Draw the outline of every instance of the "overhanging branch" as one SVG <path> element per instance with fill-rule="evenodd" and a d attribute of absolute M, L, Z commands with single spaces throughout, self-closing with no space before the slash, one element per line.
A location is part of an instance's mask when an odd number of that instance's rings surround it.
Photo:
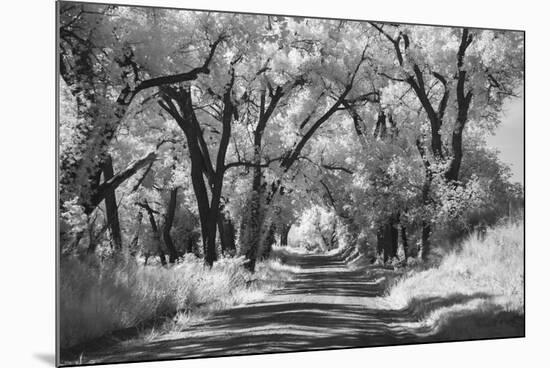
<path fill-rule="evenodd" d="M 144 157 L 131 163 L 127 168 L 113 176 L 112 178 L 100 184 L 96 191 L 92 196 L 90 200 L 90 208 L 94 208 L 98 206 L 101 201 L 104 200 L 106 195 L 110 192 L 114 190 L 124 182 L 132 176 L 139 170 L 152 162 L 157 158 L 157 154 L 155 152 L 151 152 Z"/>

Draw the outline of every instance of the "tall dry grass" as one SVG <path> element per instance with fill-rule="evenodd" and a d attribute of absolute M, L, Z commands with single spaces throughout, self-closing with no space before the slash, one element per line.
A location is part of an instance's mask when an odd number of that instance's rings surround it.
<path fill-rule="evenodd" d="M 147 321 L 161 317 L 173 317 L 177 320 L 188 319 L 198 309 L 219 309 L 260 298 L 263 294 L 276 287 L 283 281 L 291 277 L 293 269 L 282 264 L 277 260 L 270 260 L 259 263 L 256 274 L 251 274 L 243 268 L 244 258 L 225 258 L 215 263 L 212 268 L 205 266 L 202 260 L 188 254 L 181 263 L 168 268 L 157 266 L 143 266 L 131 258 L 121 261 L 109 261 L 66 259 L 61 263 L 60 282 L 60 346 L 64 349 L 104 335 L 112 331 L 135 326 Z"/>
<path fill-rule="evenodd" d="M 451 338 L 464 338 L 479 337 L 480 322 L 488 336 L 499 335 L 499 328 L 503 331 L 513 331 L 504 319 L 513 319 L 517 325 L 518 318 L 523 319 L 524 309 L 524 260 L 523 223 L 509 221 L 484 232 L 472 234 L 456 249 L 444 255 L 439 265 L 426 269 L 412 269 L 404 275 L 390 288 L 386 299 L 392 309 L 407 309 L 419 319 L 411 327 L 422 327 L 426 330 L 433 332 L 446 326 Z"/>

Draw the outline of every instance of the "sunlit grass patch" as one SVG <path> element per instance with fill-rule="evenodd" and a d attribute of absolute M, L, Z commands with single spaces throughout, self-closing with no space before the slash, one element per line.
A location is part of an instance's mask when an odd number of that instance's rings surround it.
<path fill-rule="evenodd" d="M 445 255 L 438 266 L 425 269 L 411 269 L 390 288 L 386 299 L 392 309 L 400 309 L 408 311 L 416 320 L 405 326 L 432 333 L 447 334 L 449 338 L 487 337 L 478 335 L 485 331 L 492 336 L 510 330 L 518 331 L 523 326 L 516 317 L 522 317 L 524 312 L 524 296 L 523 289 L 524 277 L 523 254 L 523 225 L 511 222 L 488 230 L 485 234 L 473 234 L 463 242 L 459 248 Z M 513 320 L 514 327 L 502 322 Z M 475 316 L 484 316 L 483 320 Z"/>

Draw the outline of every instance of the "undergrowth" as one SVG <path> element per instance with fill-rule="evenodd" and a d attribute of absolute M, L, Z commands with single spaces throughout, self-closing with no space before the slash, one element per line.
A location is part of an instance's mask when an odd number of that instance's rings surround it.
<path fill-rule="evenodd" d="M 512 318 L 516 325 L 515 334 L 523 334 L 524 297 L 523 224 L 509 221 L 481 233 L 472 234 L 456 249 L 445 254 L 439 263 L 428 268 L 420 265 L 409 270 L 390 287 L 386 299 L 392 309 L 406 309 L 415 316 L 417 322 L 409 323 L 410 327 L 420 328 L 433 333 L 438 332 L 446 334 L 450 338 L 489 337 L 482 334 L 486 332 L 492 337 L 499 336 L 499 328 L 511 331 L 509 322 Z"/>
<path fill-rule="evenodd" d="M 256 272 L 252 274 L 243 268 L 244 258 L 224 258 L 215 263 L 212 268 L 205 266 L 202 260 L 187 254 L 181 262 L 171 267 L 145 266 L 139 264 L 132 258 L 115 261 L 106 260 L 102 261 L 92 258 L 86 260 L 64 259 L 61 264 L 60 283 L 60 347 L 64 349 L 104 335 L 113 331 L 136 326 L 150 320 L 165 317 L 170 323 L 169 327 L 177 330 L 190 321 L 195 320 L 208 311 L 221 309 L 259 299 L 267 292 L 277 287 L 285 280 L 289 279 L 294 270 L 277 260 L 271 259 L 258 263 Z M 155 335 L 155 328 L 148 330 L 147 334 Z M 161 329 L 167 327 L 166 322 Z"/>

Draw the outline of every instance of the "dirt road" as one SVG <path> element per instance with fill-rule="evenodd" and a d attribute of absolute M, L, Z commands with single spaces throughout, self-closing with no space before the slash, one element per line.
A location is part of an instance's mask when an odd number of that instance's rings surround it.
<path fill-rule="evenodd" d="M 184 332 L 163 337 L 151 342 L 115 347 L 109 351 L 101 351 L 86 357 L 86 361 L 99 363 L 142 360 L 150 360 L 292 351 L 382 345 L 403 342 L 418 337 L 400 328 L 391 328 L 395 323 L 408 317 L 406 313 L 384 309 L 382 297 L 384 274 L 389 271 L 373 268 L 366 270 L 351 270 L 339 256 L 313 255 L 302 255 L 290 260 L 302 269 L 295 279 L 286 283 L 283 288 L 272 293 L 264 300 L 215 313 L 205 321 L 191 326 Z"/>

